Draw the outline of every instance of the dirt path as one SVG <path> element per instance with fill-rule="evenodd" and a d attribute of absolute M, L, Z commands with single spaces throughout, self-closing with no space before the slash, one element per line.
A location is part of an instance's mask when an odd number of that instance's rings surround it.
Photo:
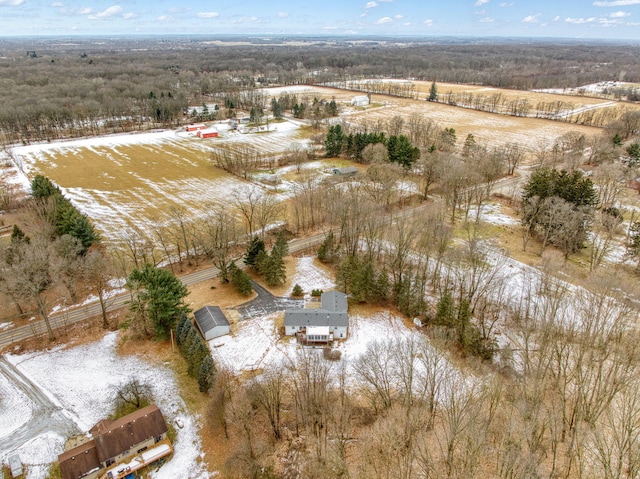
<path fill-rule="evenodd" d="M 62 408 L 54 404 L 40 388 L 10 363 L 6 360 L 5 356 L 0 356 L 0 373 L 19 389 L 33 402 L 34 406 L 31 417 L 27 419 L 20 427 L 4 437 L 0 437 L 0 450 L 5 451 L 11 450 L 17 444 L 23 444 L 31 439 L 36 437 L 42 433 L 49 431 L 56 433 L 66 438 L 80 433 L 79 429 L 71 418 L 66 414 Z"/>

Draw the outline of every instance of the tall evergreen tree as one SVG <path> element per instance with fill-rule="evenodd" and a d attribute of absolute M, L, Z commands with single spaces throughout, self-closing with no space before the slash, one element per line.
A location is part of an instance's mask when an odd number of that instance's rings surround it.
<path fill-rule="evenodd" d="M 231 283 L 236 289 L 239 293 L 245 296 L 250 295 L 253 290 L 249 276 L 233 262 L 229 267 L 229 275 Z"/>
<path fill-rule="evenodd" d="M 189 293 L 186 287 L 172 272 L 154 267 L 147 263 L 143 269 L 134 269 L 127 280 L 127 288 L 137 291 L 136 296 L 141 304 L 137 305 L 146 311 L 158 337 L 167 338 L 170 329 L 174 327 L 181 315 L 187 314 L 190 310 L 183 300 Z"/>
<path fill-rule="evenodd" d="M 437 101 L 437 97 L 438 97 L 436 81 L 434 80 L 431 85 L 428 100 L 429 102 Z"/>
<path fill-rule="evenodd" d="M 265 252 L 265 246 L 264 242 L 256 235 L 252 240 L 247 249 L 245 256 L 244 263 L 249 266 L 257 267 L 256 261 L 258 256 L 259 256 L 260 252 Z"/>
<path fill-rule="evenodd" d="M 336 125 L 330 126 L 326 137 L 325 143 L 326 157 L 334 157 L 339 156 L 343 149 L 345 141 L 345 135 L 340 124 Z"/>

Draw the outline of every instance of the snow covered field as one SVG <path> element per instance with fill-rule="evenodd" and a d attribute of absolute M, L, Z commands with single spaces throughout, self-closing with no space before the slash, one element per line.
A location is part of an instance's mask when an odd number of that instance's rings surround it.
<path fill-rule="evenodd" d="M 300 137 L 300 123 L 285 121 L 271 124 L 269 133 L 246 134 L 230 131 L 226 123 L 218 124 L 221 138 L 203 140 L 183 131 L 167 130 L 143 133 L 133 133 L 14 147 L 10 153 L 21 174 L 21 186 L 28 191 L 30 180 L 37 174 L 42 174 L 52 179 L 79 210 L 91 218 L 106 240 L 119 239 L 122 233 L 133 226 L 149 234 L 153 227 L 167 219 L 171 207 L 186 208 L 194 218 L 210 210 L 212 204 L 228 204 L 230 193 L 248 183 L 211 166 L 210 156 L 213 149 L 232 150 L 249 146 L 264 156 L 283 154 L 294 140 L 305 147 L 309 141 Z"/>
<path fill-rule="evenodd" d="M 140 358 L 132 356 L 123 357 L 116 354 L 117 333 L 110 333 L 97 342 L 69 349 L 57 349 L 50 351 L 7 356 L 8 360 L 43 391 L 83 433 L 111 413 L 114 397 L 114 388 L 134 379 L 150 386 L 155 400 L 169 423 L 180 416 L 185 426 L 177 431 L 174 457 L 152 476 L 157 479 L 170 479 L 181 477 L 202 479 L 209 477 L 200 461 L 202 452 L 197 432 L 197 418 L 189 415 L 179 393 L 173 373 L 168 369 L 153 365 Z M 38 479 L 46 477 L 49 463 L 56 461 L 58 454 L 62 453 L 66 438 L 50 432 L 45 432 L 25 443 L 15 444 L 8 450 L 0 451 L 0 460 L 5 461 L 10 454 L 17 453 L 28 467 L 27 479 Z M 33 404 L 0 377 L 0 438 L 9 437 L 15 429 L 32 418 Z"/>

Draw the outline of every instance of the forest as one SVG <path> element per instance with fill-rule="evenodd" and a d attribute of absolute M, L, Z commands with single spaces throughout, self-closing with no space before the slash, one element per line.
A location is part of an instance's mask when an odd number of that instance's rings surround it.
<path fill-rule="evenodd" d="M 252 88 L 258 86 L 341 82 L 364 78 L 397 78 L 484 85 L 519 90 L 575 87 L 604 80 L 640 82 L 638 49 L 615 43 L 547 42 L 543 41 L 490 43 L 486 41 L 434 42 L 416 40 L 401 44 L 382 40 L 353 43 L 345 39 L 307 41 L 309 45 L 290 45 L 287 38 L 275 38 L 272 43 L 234 44 L 235 38 L 221 38 L 222 45 L 210 45 L 207 38 L 177 38 L 173 40 L 142 39 L 76 40 L 69 42 L 60 40 L 23 42 L 5 39 L 0 44 L 0 99 L 3 105 L 0 121 L 5 143 L 51 140 L 71 136 L 84 136 L 180 124 L 185 107 L 210 102 L 247 110 L 260 104 Z M 35 52 L 35 57 L 27 55 L 26 51 Z"/>

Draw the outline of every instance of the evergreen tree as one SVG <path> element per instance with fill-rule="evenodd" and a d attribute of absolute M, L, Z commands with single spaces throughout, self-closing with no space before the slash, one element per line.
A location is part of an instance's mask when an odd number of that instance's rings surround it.
<path fill-rule="evenodd" d="M 455 310 L 455 303 L 449 290 L 446 290 L 439 300 L 436 308 L 435 323 L 441 325 L 451 328 L 455 328 L 455 319 L 456 315 Z"/>
<path fill-rule="evenodd" d="M 260 274 L 264 276 L 269 266 L 269 258 L 270 260 L 269 254 L 265 251 L 260 251 L 255 261 L 254 269 Z"/>
<path fill-rule="evenodd" d="M 351 289 L 352 279 L 355 270 L 357 266 L 357 260 L 355 256 L 351 255 L 348 255 L 343 257 L 338 267 L 336 274 L 336 285 L 345 293 L 349 293 Z"/>
<path fill-rule="evenodd" d="M 183 356 L 187 360 L 188 353 L 191 349 L 194 342 L 198 341 L 200 334 L 194 326 L 190 323 L 190 327 L 186 329 L 186 336 L 180 345 L 180 350 Z"/>
<path fill-rule="evenodd" d="M 626 152 L 629 157 L 629 166 L 635 167 L 640 161 L 640 143 L 634 142 L 626 148 Z"/>
<path fill-rule="evenodd" d="M 345 136 L 342 129 L 341 125 L 336 125 L 330 126 L 325 140 L 325 148 L 327 157 L 334 157 L 339 156 L 342 151 L 345 140 Z"/>
<path fill-rule="evenodd" d="M 437 101 L 437 96 L 438 96 L 437 92 L 437 88 L 436 81 L 434 80 L 431 85 L 429 94 L 428 101 L 433 102 L 433 101 Z"/>
<path fill-rule="evenodd" d="M 129 276 L 127 283 L 128 288 L 136 291 L 139 299 L 148 315 L 158 337 L 167 338 L 170 329 L 174 327 L 181 315 L 189 312 L 188 306 L 184 303 L 184 299 L 189 293 L 186 287 L 172 272 L 154 267 L 147 263 L 143 269 L 134 269 Z"/>
<path fill-rule="evenodd" d="M 387 302 L 389 298 L 391 288 L 389 278 L 387 271 L 383 269 L 383 270 L 378 273 L 375 283 L 374 295 L 376 300 L 379 304 L 383 304 Z"/>
<path fill-rule="evenodd" d="M 214 382 L 216 370 L 215 365 L 210 353 L 204 357 L 204 358 L 199 369 L 197 378 L 200 392 L 206 392 L 210 390 Z"/>
<path fill-rule="evenodd" d="M 186 314 L 182 314 L 179 319 L 175 329 L 175 336 L 178 347 L 180 347 L 181 343 L 186 336 L 185 332 L 188 332 L 189 324 L 189 320 Z"/>
<path fill-rule="evenodd" d="M 264 253 L 265 251 L 265 245 L 263 241 L 256 235 L 252 240 L 247 249 L 245 256 L 244 263 L 249 266 L 256 268 L 257 266 L 256 262 L 258 257 L 261 252 Z"/>
<path fill-rule="evenodd" d="M 398 163 L 408 169 L 410 169 L 415 161 L 420 157 L 420 150 L 412 145 L 409 139 L 404 134 L 399 136 L 391 136 L 387 141 L 387 148 L 389 160 L 391 162 Z"/>
<path fill-rule="evenodd" d="M 274 250 L 278 252 L 279 255 L 283 258 L 288 255 L 288 244 L 284 233 L 281 229 L 277 234 L 275 243 L 272 249 L 272 255 Z"/>
<path fill-rule="evenodd" d="M 55 194 L 60 194 L 59 189 L 46 177 L 42 175 L 36 175 L 31 183 L 31 188 L 32 196 L 37 199 L 47 198 Z"/>
<path fill-rule="evenodd" d="M 251 294 L 253 290 L 249 276 L 233 262 L 229 267 L 229 276 L 232 284 L 241 295 L 247 296 Z"/>
<path fill-rule="evenodd" d="M 265 282 L 270 286 L 277 286 L 284 283 L 286 280 L 286 268 L 283 257 L 281 255 L 278 249 L 273 248 L 269 256 L 264 261 L 264 272 Z"/>
<path fill-rule="evenodd" d="M 293 287 L 291 295 L 295 297 L 299 297 L 303 296 L 304 293 L 302 287 L 298 284 L 297 284 Z"/>
<path fill-rule="evenodd" d="M 275 119 L 282 119 L 283 115 L 282 108 L 280 103 L 278 99 L 272 97 L 271 102 L 271 107 L 273 115 Z"/>
<path fill-rule="evenodd" d="M 333 263 L 336 258 L 336 253 L 335 236 L 332 230 L 330 230 L 318 250 L 317 256 L 320 261 L 324 263 Z"/>

